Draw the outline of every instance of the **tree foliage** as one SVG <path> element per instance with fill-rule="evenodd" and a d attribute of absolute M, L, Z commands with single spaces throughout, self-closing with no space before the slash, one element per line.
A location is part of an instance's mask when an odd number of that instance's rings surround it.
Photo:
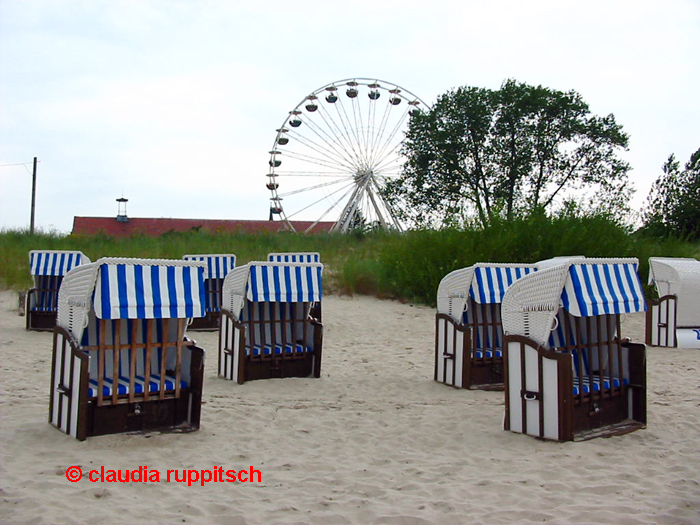
<path fill-rule="evenodd" d="M 673 235 L 694 240 L 700 239 L 700 148 L 690 158 L 683 171 L 672 153 L 662 168 L 663 173 L 652 186 L 643 215 L 646 231 L 652 233 L 666 236 Z"/>
<path fill-rule="evenodd" d="M 585 207 L 608 211 L 622 211 L 630 195 L 627 164 L 617 157 L 618 150 L 627 148 L 628 138 L 612 115 L 598 117 L 590 114 L 589 107 L 575 91 L 563 92 L 508 80 L 497 90 L 464 86 L 440 96 L 430 111 L 412 115 L 403 148 L 406 161 L 402 175 L 388 184 L 384 192 L 403 220 L 420 227 L 458 225 L 475 220 L 484 227 L 495 217 L 509 219 L 529 214 L 536 210 L 549 210 L 576 198 L 573 192 L 585 188 L 595 191 L 595 199 Z"/>

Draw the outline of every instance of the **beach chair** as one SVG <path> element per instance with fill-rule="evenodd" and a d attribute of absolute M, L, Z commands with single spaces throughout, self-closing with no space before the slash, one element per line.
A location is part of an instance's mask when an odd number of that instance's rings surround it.
<path fill-rule="evenodd" d="M 290 377 L 320 377 L 323 329 L 321 321 L 313 316 L 316 304 L 319 311 L 322 297 L 322 263 L 281 263 L 268 261 L 251 263 L 234 269 L 225 278 L 223 290 L 222 318 L 219 336 L 219 355 L 218 372 L 220 377 L 242 383 L 249 380 Z"/>
<path fill-rule="evenodd" d="M 536 270 L 535 265 L 513 264 L 479 263 L 473 266 L 453 271 L 442 279 L 438 287 L 437 300 L 434 380 L 459 388 L 503 389 L 503 373 L 503 335 L 501 323 L 500 304 L 507 288 L 518 279 Z"/>
<path fill-rule="evenodd" d="M 80 440 L 90 436 L 153 429 L 194 430 L 199 426 L 205 352 L 184 336 L 188 319 L 204 316 L 204 263 L 172 260 L 103 258 L 93 263 L 75 268 L 65 276 L 59 295 L 57 323 L 54 332 L 49 414 L 49 422 L 62 431 Z"/>
<path fill-rule="evenodd" d="M 221 298 L 221 293 L 224 279 L 227 273 L 236 266 L 236 256 L 233 254 L 208 254 L 196 255 L 190 254 L 183 256 L 183 260 L 190 261 L 200 261 L 205 263 L 204 276 L 205 298 L 205 309 L 206 315 L 201 318 L 197 318 L 193 319 L 188 327 L 189 331 L 213 331 L 218 330 L 220 320 Z"/>
<path fill-rule="evenodd" d="M 630 432 L 646 425 L 646 377 L 645 346 L 622 338 L 620 334 L 620 315 L 644 311 L 646 307 L 636 259 L 577 259 L 543 268 L 518 280 L 506 291 L 501 308 L 504 334 L 505 370 L 505 429 L 541 438 L 564 441 Z"/>
<path fill-rule="evenodd" d="M 73 268 L 82 264 L 90 263 L 90 259 L 79 251 L 33 250 L 29 252 L 30 273 L 34 282 L 33 287 L 27 291 L 25 302 L 26 330 L 51 331 L 55 327 L 59 291 L 64 275 Z"/>
<path fill-rule="evenodd" d="M 659 258 L 651 257 L 649 261 L 649 284 L 655 284 L 659 299 L 650 300 L 646 320 L 646 344 L 654 346 L 693 348 L 700 348 L 700 261 L 690 258 Z"/>

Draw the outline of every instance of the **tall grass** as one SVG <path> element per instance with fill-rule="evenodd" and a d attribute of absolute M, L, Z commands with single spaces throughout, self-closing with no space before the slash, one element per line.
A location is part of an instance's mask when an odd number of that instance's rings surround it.
<path fill-rule="evenodd" d="M 434 305 L 437 287 L 441 279 L 450 271 L 480 262 L 532 262 L 560 255 L 582 255 L 590 257 L 637 257 L 640 261 L 640 274 L 644 283 L 648 274 L 648 257 L 655 256 L 700 257 L 700 246 L 675 239 L 656 240 L 633 234 L 613 221 L 600 217 L 535 217 L 507 222 L 496 222 L 484 229 L 411 231 L 403 234 L 381 232 L 345 235 L 252 234 L 212 233 L 203 230 L 168 234 L 158 237 L 115 238 L 104 236 L 79 236 L 40 232 L 31 236 L 27 231 L 0 230 L 0 288 L 25 289 L 32 285 L 28 270 L 28 251 L 32 249 L 69 249 L 80 250 L 93 260 L 103 257 L 172 258 L 181 259 L 184 254 L 235 253 L 239 265 L 254 260 L 264 260 L 268 252 L 301 251 L 318 251 L 325 265 L 324 287 L 327 292 L 360 293 L 388 297 Z"/>

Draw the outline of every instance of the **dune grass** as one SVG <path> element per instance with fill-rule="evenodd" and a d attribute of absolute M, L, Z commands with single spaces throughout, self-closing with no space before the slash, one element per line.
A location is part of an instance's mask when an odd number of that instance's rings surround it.
<path fill-rule="evenodd" d="M 212 233 L 202 230 L 151 237 L 114 238 L 105 236 L 79 236 L 40 232 L 33 235 L 21 230 L 0 230 L 0 288 L 22 290 L 32 285 L 28 270 L 28 252 L 32 249 L 80 250 L 93 261 L 101 257 L 169 258 L 181 259 L 184 254 L 235 253 L 239 265 L 255 260 L 264 260 L 269 252 L 318 251 L 325 265 L 324 286 L 327 293 L 357 293 L 388 297 L 434 305 L 436 289 L 441 279 L 450 271 L 479 262 L 532 262 L 560 255 L 584 255 L 590 257 L 637 257 L 640 261 L 640 274 L 644 283 L 648 274 L 648 257 L 655 256 L 700 257 L 700 246 L 677 239 L 656 240 L 633 234 L 611 220 L 600 217 L 547 217 L 541 216 L 507 222 L 497 222 L 485 229 L 411 231 L 403 234 L 380 232 L 347 235 L 253 234 Z"/>

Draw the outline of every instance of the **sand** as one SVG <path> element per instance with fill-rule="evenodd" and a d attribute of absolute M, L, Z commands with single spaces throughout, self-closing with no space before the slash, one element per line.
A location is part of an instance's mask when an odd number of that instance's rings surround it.
<path fill-rule="evenodd" d="M 324 297 L 324 353 L 321 379 L 279 379 L 235 384 L 216 377 L 217 333 L 190 333 L 207 351 L 201 429 L 187 434 L 153 432 L 93 437 L 82 443 L 58 431 L 47 422 L 52 333 L 27 332 L 16 310 L 16 296 L 7 290 L 0 295 L 0 523 L 206 523 L 237 524 L 279 523 L 486 524 L 521 523 L 700 524 L 700 350 L 648 348 L 648 427 L 623 436 L 568 443 L 547 442 L 503 430 L 504 393 L 452 389 L 433 381 L 434 309 L 365 297 Z M 164 481 L 166 470 L 250 470 L 260 471 L 261 482 L 188 484 Z M 86 478 L 90 469 L 135 470 L 141 466 L 159 473 L 160 482 L 94 483 Z M 632 315 L 623 323 L 623 335 L 642 341 L 644 316 Z M 79 466 L 85 475 L 76 483 L 67 481 L 66 468 Z"/>

